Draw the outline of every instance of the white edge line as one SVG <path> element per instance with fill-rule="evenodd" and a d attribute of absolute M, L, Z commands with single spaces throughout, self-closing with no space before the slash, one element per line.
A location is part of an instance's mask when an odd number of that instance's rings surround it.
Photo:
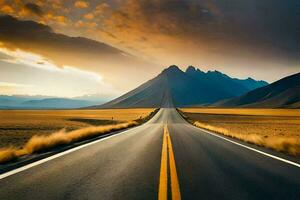
<path fill-rule="evenodd" d="M 240 146 L 245 148 L 256 152 L 261 154 L 272 158 L 289 164 L 297 167 L 300 168 L 300 164 L 292 161 L 287 160 L 283 158 L 281 158 L 277 156 L 264 152 L 248 146 L 242 144 L 231 140 L 222 136 L 219 135 L 206 130 L 195 126 L 192 126 L 199 129 L 203 131 L 204 132 L 205 132 L 214 136 L 222 139 L 232 143 Z"/>
<path fill-rule="evenodd" d="M 138 127 L 117 133 L 116 133 L 110 136 L 105 137 L 98 140 L 81 145 L 62 152 L 45 158 L 32 163 L 26 165 L 21 167 L 7 172 L 3 174 L 0 174 L 0 180 L 18 173 L 24 171 L 28 169 L 39 165 L 54 159 L 65 155 L 76 151 L 86 147 L 97 143 L 111 138 L 117 136 L 119 136 L 122 132 L 122 134 L 132 130 L 138 128 Z"/>

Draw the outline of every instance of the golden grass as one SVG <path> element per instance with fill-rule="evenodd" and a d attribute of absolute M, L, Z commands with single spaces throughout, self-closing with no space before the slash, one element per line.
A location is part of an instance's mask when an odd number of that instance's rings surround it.
<path fill-rule="evenodd" d="M 4 148 L 0 149 L 0 163 L 8 162 L 9 161 L 13 160 L 17 158 L 17 154 L 16 153 L 17 151 L 18 150 L 12 147 L 6 147 L 8 148 Z"/>
<path fill-rule="evenodd" d="M 300 155 L 300 110 L 280 109 L 226 109 L 204 108 L 193 108 L 191 109 L 181 109 L 188 120 L 196 126 L 238 139 L 257 145 L 262 146 L 293 155 Z"/>
<path fill-rule="evenodd" d="M 230 132 L 230 131 L 226 129 L 221 127 L 217 127 L 206 124 L 196 121 L 194 125 L 200 128 L 202 128 L 228 136 L 234 138 L 239 139 L 243 141 L 261 146 L 288 153 L 292 155 L 300 155 L 300 138 L 298 137 L 263 137 L 262 135 L 252 134 L 245 134 Z"/>
<path fill-rule="evenodd" d="M 125 121 L 113 121 L 119 123 L 115 124 L 98 126 L 91 126 L 87 123 L 86 127 L 80 128 L 73 130 L 68 131 L 64 128 L 57 131 L 55 131 L 50 134 L 36 134 L 26 141 L 21 147 L 17 145 L 10 145 L 7 147 L 0 149 L 0 163 L 8 162 L 18 158 L 22 156 L 49 150 L 62 145 L 66 145 L 101 135 L 135 126 L 146 121 L 154 115 L 156 110 L 152 109 L 116 109 L 110 110 L 103 110 L 102 115 L 96 115 L 91 111 L 73 111 L 69 110 L 65 111 L 13 111 L 3 112 L 8 114 L 8 120 L 5 122 L 9 121 L 10 116 L 18 115 L 17 116 L 21 113 L 28 112 L 27 115 L 22 117 L 20 116 L 15 119 L 10 119 L 13 121 L 19 119 L 23 119 L 28 121 L 32 121 L 34 117 L 28 117 L 28 115 L 32 116 L 36 115 L 41 116 L 41 120 L 47 120 L 55 124 L 57 123 L 51 120 L 51 115 L 59 118 L 60 122 L 64 120 L 68 120 L 70 117 L 74 118 L 74 112 L 78 112 L 75 116 L 85 117 L 84 119 L 89 116 L 91 120 L 96 117 L 106 119 L 110 116 L 115 116 L 114 119 L 123 120 Z M 96 114 L 100 114 L 99 110 L 95 110 Z M 37 127 L 40 123 L 33 122 Z M 16 130 L 18 130 L 18 123 L 14 122 L 16 123 Z M 107 113 L 112 110 L 111 114 Z M 66 118 L 61 116 L 67 116 Z M 128 119 L 132 119 L 129 122 Z M 129 114 L 126 116 L 124 115 Z"/>
<path fill-rule="evenodd" d="M 0 150 L 0 163 L 8 162 L 21 156 L 43 151 L 62 145 L 71 144 L 71 143 L 79 141 L 104 134 L 115 131 L 120 130 L 134 126 L 136 126 L 138 123 L 134 121 L 128 122 L 115 125 L 110 125 L 94 127 L 89 127 L 69 132 L 65 132 L 65 130 L 58 131 L 49 135 L 37 135 L 32 137 L 23 147 L 19 149 L 12 147 L 4 148 Z"/>
<path fill-rule="evenodd" d="M 88 127 L 92 125 L 95 126 L 116 124 L 147 117 L 154 109 L 113 109 L 91 110 L 0 110 L 0 148 L 12 145 L 18 147 L 22 146 L 33 136 L 37 134 L 40 135 L 47 135 L 65 128 L 67 132 Z"/>

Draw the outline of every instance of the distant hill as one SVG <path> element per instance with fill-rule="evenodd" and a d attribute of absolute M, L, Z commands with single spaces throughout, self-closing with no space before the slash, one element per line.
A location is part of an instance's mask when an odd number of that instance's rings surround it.
<path fill-rule="evenodd" d="M 96 97 L 85 96 L 81 97 L 71 98 L 60 98 L 45 96 L 29 96 L 23 95 L 25 96 L 15 95 L 11 96 L 5 95 L 0 95 L 0 109 L 65 109 L 78 108 L 90 106 L 101 103 L 103 103 L 107 100 L 96 99 Z M 91 100 L 88 99 L 93 99 Z"/>
<path fill-rule="evenodd" d="M 62 98 L 48 98 L 50 99 L 34 100 L 26 101 L 21 104 L 21 107 L 34 108 L 77 108 L 89 106 L 93 105 L 94 102 L 91 102 L 82 100 L 78 100 Z"/>
<path fill-rule="evenodd" d="M 274 108 L 282 107 L 291 108 L 300 108 L 300 73 L 298 73 L 284 78 L 269 85 L 256 89 L 238 97 L 218 102 L 212 106 L 233 107 L 251 107 Z"/>
<path fill-rule="evenodd" d="M 0 95 L 0 108 L 5 108 L 16 107 L 20 106 L 23 102 L 31 100 L 40 100 L 46 98 L 50 98 L 46 96 L 36 96 L 18 95 L 11 95 L 13 96 L 5 95 Z"/>
<path fill-rule="evenodd" d="M 182 71 L 176 66 L 170 66 L 170 67 L 162 71 L 159 75 L 143 84 L 135 89 L 105 104 L 98 106 L 94 106 L 91 108 L 117 108 L 140 107 L 161 107 L 173 105 L 178 107 L 181 106 L 185 106 L 209 104 L 219 100 L 238 96 L 247 92 L 254 88 L 262 87 L 269 84 L 263 81 L 256 81 L 252 79 L 246 79 L 244 80 L 232 78 L 218 71 L 212 71 L 204 72 L 192 66 L 187 68 L 186 72 Z"/>

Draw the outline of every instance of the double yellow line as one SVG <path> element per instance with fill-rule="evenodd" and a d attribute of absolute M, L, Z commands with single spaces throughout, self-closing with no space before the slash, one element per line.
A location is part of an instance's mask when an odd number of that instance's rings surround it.
<path fill-rule="evenodd" d="M 175 160 L 170 136 L 168 129 L 166 124 L 164 127 L 164 131 L 162 148 L 161 165 L 160 174 L 159 187 L 158 200 L 167 200 L 168 198 L 168 160 L 169 162 L 170 173 L 171 179 L 171 188 L 172 200 L 181 200 L 181 197 L 179 183 L 176 168 Z"/>

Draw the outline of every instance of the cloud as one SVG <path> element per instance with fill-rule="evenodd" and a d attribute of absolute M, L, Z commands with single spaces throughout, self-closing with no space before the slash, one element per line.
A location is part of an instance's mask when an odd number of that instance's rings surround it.
<path fill-rule="evenodd" d="M 30 3 L 28 3 L 24 5 L 24 8 L 31 13 L 36 15 L 40 17 L 44 15 L 44 13 L 40 6 L 36 5 L 38 4 Z"/>
<path fill-rule="evenodd" d="M 71 97 L 99 93 L 109 97 L 120 95 L 120 91 L 116 90 L 113 86 L 106 82 L 104 82 L 102 77 L 97 73 L 70 66 L 64 66 L 60 68 L 51 63 L 46 59 L 41 57 L 41 56 L 26 52 L 22 52 L 21 50 L 13 51 L 9 50 L 3 51 L 3 48 L 0 48 L 0 64 L 1 68 L 0 79 L 0 94 L 27 94 L 34 95 L 39 94 L 55 96 L 67 96 Z M 12 83 L 17 83 L 22 81 L 22 84 L 17 85 Z M 24 87 L 26 86 L 34 86 L 32 87 Z"/>
<path fill-rule="evenodd" d="M 0 82 L 0 87 L 32 87 L 32 85 L 22 84 L 14 83 L 4 82 Z"/>
<path fill-rule="evenodd" d="M 89 13 L 85 15 L 84 16 L 85 19 L 90 19 L 88 20 L 94 19 L 94 15 L 91 13 Z"/>
<path fill-rule="evenodd" d="M 99 56 L 104 55 L 121 55 L 122 51 L 110 46 L 103 43 L 80 37 L 71 37 L 64 35 L 55 33 L 52 29 L 48 26 L 31 21 L 20 21 L 10 16 L 0 16 L 0 26 L 4 28 L 0 30 L 0 39 L 7 47 L 12 48 L 18 48 L 32 50 L 41 46 L 43 48 L 50 50 L 57 48 L 61 48 L 61 51 L 67 50 L 73 52 L 81 53 L 86 54 L 81 50 L 90 51 L 87 53 L 99 53 Z M 30 46 L 26 46 L 27 44 L 31 44 Z"/>
<path fill-rule="evenodd" d="M 44 15 L 42 19 L 42 22 L 44 22 L 44 24 L 51 23 L 56 23 L 62 25 L 66 25 L 66 24 L 68 20 L 65 16 L 61 15 L 56 15 L 52 13 L 48 13 Z"/>
<path fill-rule="evenodd" d="M 233 1 L 229 6 L 226 0 L 158 0 L 154 1 L 142 0 L 128 0 L 120 4 L 117 8 L 112 10 L 113 14 L 107 16 L 103 23 L 106 31 L 112 33 L 118 38 L 127 38 L 121 41 L 128 45 L 129 43 L 137 49 L 142 49 L 140 45 L 145 45 L 145 41 L 139 39 L 143 37 L 150 38 L 146 44 L 148 50 L 155 51 L 156 46 L 172 53 L 176 50 L 184 56 L 194 56 L 193 60 L 199 59 L 199 55 L 203 55 L 203 59 L 220 56 L 224 60 L 228 58 L 241 57 L 245 59 L 264 60 L 271 62 L 279 62 L 283 65 L 298 65 L 300 60 L 300 30 L 299 26 L 300 16 L 299 14 L 300 4 L 292 0 L 285 1 L 277 0 L 268 0 L 264 1 L 256 0 Z M 187 49 L 187 55 L 181 49 Z"/>
<path fill-rule="evenodd" d="M 77 21 L 74 25 L 76 26 L 74 27 L 81 28 L 87 28 L 92 29 L 97 27 L 98 25 L 97 23 L 93 22 L 85 22 L 81 20 Z"/>
<path fill-rule="evenodd" d="M 43 0 L 36 1 L 33 3 L 29 1 L 12 0 L 10 1 L 6 1 L 0 2 L 0 14 L 5 15 L 10 15 L 15 17 L 19 19 L 28 20 L 33 20 L 45 24 L 57 27 L 62 26 L 67 26 L 68 20 L 65 15 L 68 9 L 63 7 L 62 1 L 58 0 L 51 0 L 47 1 Z"/>
<path fill-rule="evenodd" d="M 98 4 L 95 9 L 94 12 L 95 15 L 102 15 L 112 10 L 111 9 L 111 8 L 109 4 L 104 2 L 103 2 L 99 4 Z"/>
<path fill-rule="evenodd" d="M 81 37 L 71 37 L 61 34 L 56 33 L 48 26 L 31 21 L 20 21 L 10 16 L 0 16 L 0 27 L 3 27 L 0 31 L 0 42 L 2 42 L 3 48 L 16 52 L 20 49 L 24 52 L 30 52 L 39 55 L 60 67 L 67 66 L 73 66 L 82 70 L 95 72 L 101 74 L 105 80 L 113 84 L 122 89 L 124 89 L 124 84 L 121 84 L 119 80 L 125 77 L 128 78 L 127 85 L 131 86 L 135 85 L 137 79 L 133 73 L 148 74 L 144 69 L 151 66 L 153 71 L 155 65 L 135 57 L 121 50 L 103 43 Z M 141 75 L 139 82 L 143 81 L 145 79 Z"/>
<path fill-rule="evenodd" d="M 93 0 L 71 1 L 51 0 L 47 1 L 43 0 L 34 1 L 44 12 L 43 17 L 21 12 L 25 2 L 34 2 L 30 1 L 11 0 L 4 4 L 8 7 L 0 6 L 0 13 L 11 14 L 19 19 L 26 20 L 35 20 L 51 27 L 57 32 L 67 35 L 78 35 L 101 41 L 136 56 L 164 66 L 172 64 L 185 65 L 197 65 L 205 70 L 210 69 L 218 69 L 235 75 L 246 74 L 245 69 L 251 66 L 251 75 L 260 78 L 265 78 L 261 72 L 276 68 L 278 76 L 284 71 L 296 72 L 300 65 L 300 30 L 299 25 L 300 17 L 299 13 L 300 5 L 296 0 L 242 0 L 231 0 L 229 5 L 228 0 L 122 0 L 105 0 L 97 1 Z M 100 62 L 101 68 L 93 63 L 90 68 L 102 71 L 105 65 L 113 65 L 108 61 L 110 57 L 101 55 L 98 59 L 92 58 L 85 54 L 86 49 L 82 49 L 84 56 L 80 63 L 89 64 L 84 59 L 89 59 Z M 23 47 L 29 49 L 38 49 L 27 44 Z M 53 60 L 54 49 L 45 54 L 50 54 Z M 64 61 L 62 57 L 54 60 Z M 66 51 L 61 54 L 72 54 Z M 51 45 L 44 48 L 49 50 Z M 112 63 L 117 62 L 112 58 Z M 23 36 L 19 36 L 22 41 Z"/>
<path fill-rule="evenodd" d="M 17 64 L 40 69 L 45 70 L 52 72 L 56 72 L 65 73 L 74 76 L 79 76 L 88 77 L 93 80 L 97 82 L 101 82 L 102 78 L 98 73 L 92 72 L 76 69 L 75 67 L 67 66 L 59 67 L 39 55 L 38 55 L 20 50 L 13 50 L 2 48 L 0 48 L 0 53 L 4 58 L 0 57 L 0 61 L 3 61 L 7 63 Z"/>
<path fill-rule="evenodd" d="M 28 3 L 38 15 L 40 9 L 34 7 L 43 5 L 44 18 L 40 22 L 50 25 L 61 32 L 74 35 L 73 32 L 108 42 L 118 47 L 147 58 L 154 58 L 163 64 L 167 63 L 170 57 L 186 57 L 190 60 L 205 59 L 209 60 L 224 59 L 238 57 L 254 60 L 265 60 L 269 62 L 277 62 L 287 66 L 299 64 L 300 40 L 299 24 L 300 18 L 299 12 L 300 4 L 293 0 L 245 0 L 241 1 L 232 0 L 229 7 L 228 0 L 157 0 L 153 1 L 145 0 L 116 0 L 112 1 L 108 0 L 97 1 L 91 0 L 66 1 L 52 0 L 47 4 L 45 0 L 38 0 L 36 4 Z M 15 5 L 18 0 L 13 0 L 14 3 L 5 3 L 5 8 L 2 4 L 1 9 L 7 11 L 3 12 L 10 14 L 17 11 Z M 88 8 L 83 10 L 74 8 Z M 68 26 L 61 29 L 61 25 Z M 78 30 L 72 29 L 81 28 Z"/>
<path fill-rule="evenodd" d="M 0 11 L 1 12 L 7 14 L 11 14 L 15 13 L 15 11 L 13 7 L 9 5 L 0 5 L 1 6 Z"/>
<path fill-rule="evenodd" d="M 74 4 L 75 7 L 78 8 L 82 8 L 80 9 L 85 8 L 89 7 L 89 3 L 85 1 L 76 1 Z"/>
<path fill-rule="evenodd" d="M 60 0 L 50 0 L 50 2 L 49 2 L 54 9 L 61 9 L 63 5 L 62 1 Z"/>
<path fill-rule="evenodd" d="M 15 83 L 7 82 L 0 82 L 0 90 L 1 94 L 9 94 L 18 93 L 23 90 L 27 88 L 31 88 L 35 86 L 24 84 Z"/>

